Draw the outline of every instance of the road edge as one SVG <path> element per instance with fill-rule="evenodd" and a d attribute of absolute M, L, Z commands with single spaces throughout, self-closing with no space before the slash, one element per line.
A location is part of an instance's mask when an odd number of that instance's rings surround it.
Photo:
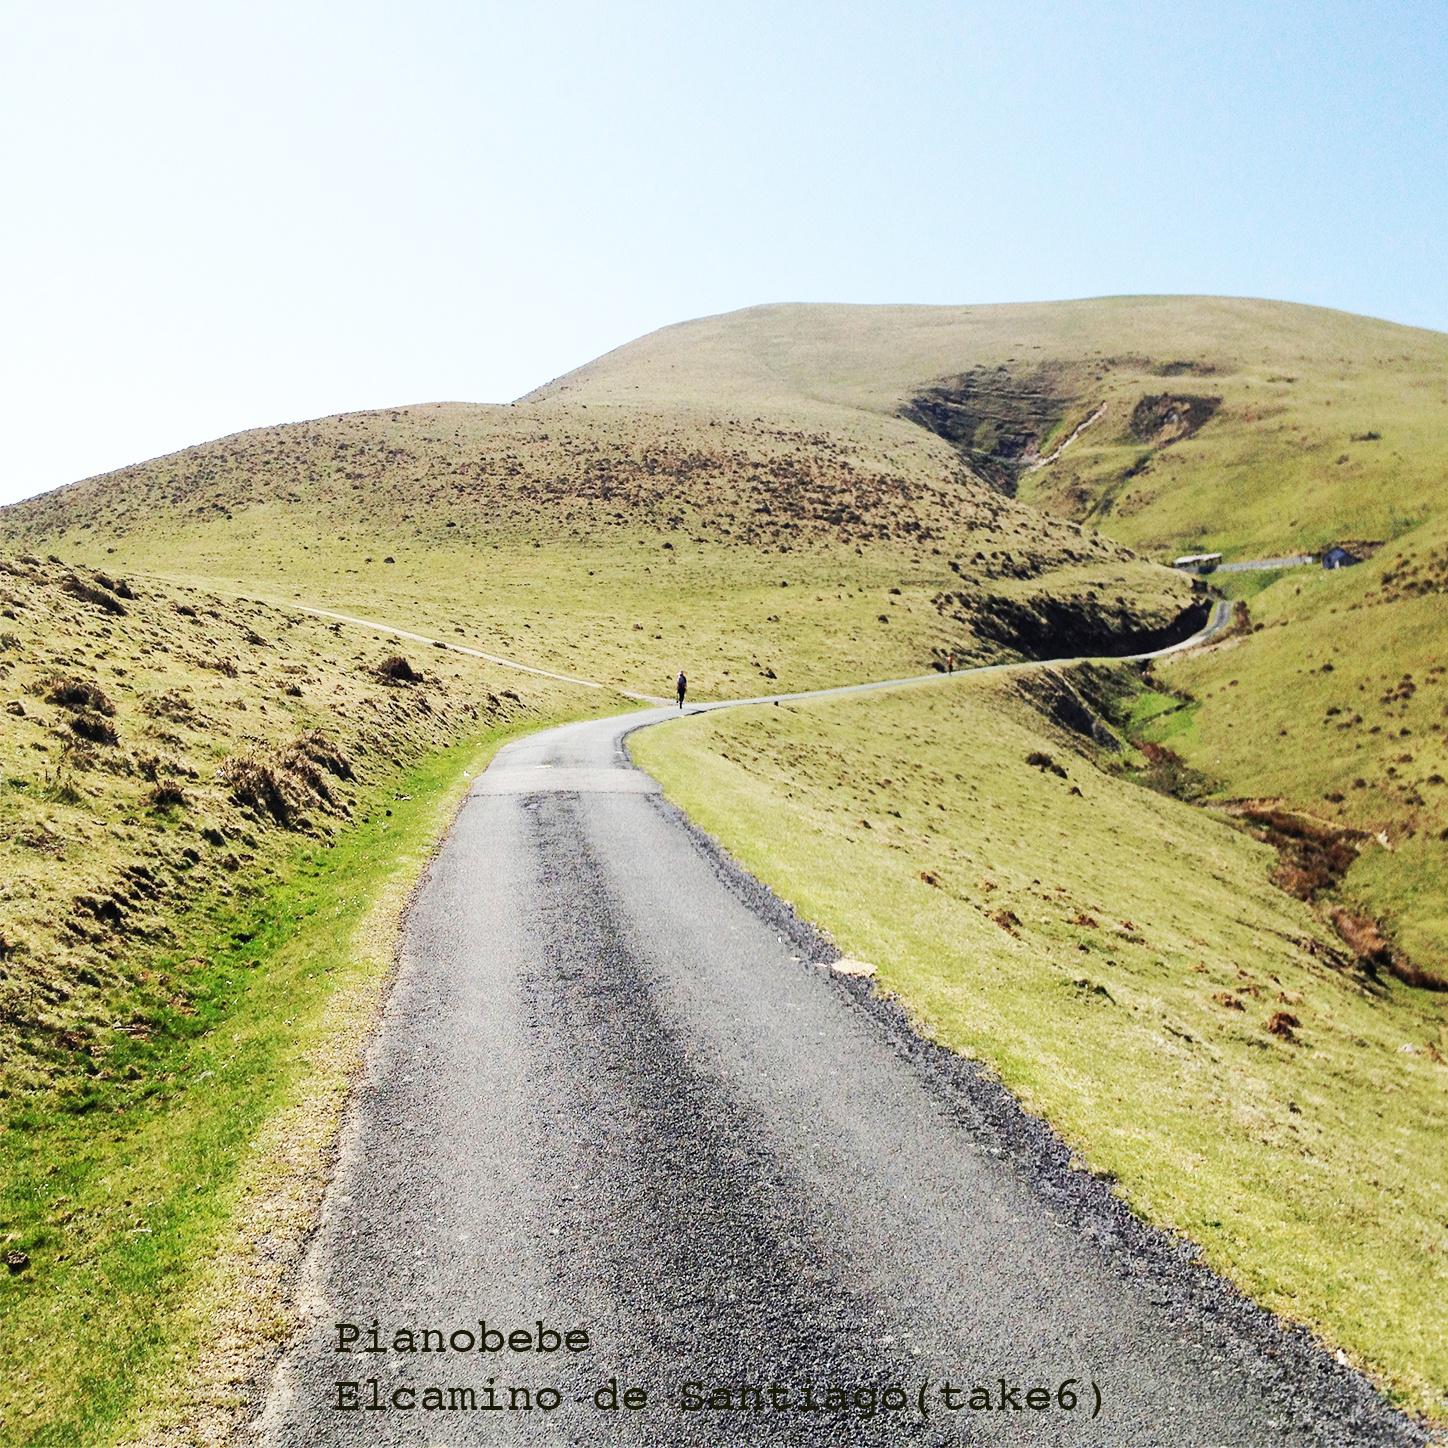
<path fill-rule="evenodd" d="M 959 1054 L 922 1034 L 901 1001 L 876 989 L 871 977 L 831 969 L 843 956 L 828 935 L 731 856 L 726 848 L 661 792 L 647 796 L 652 807 L 683 832 L 720 881 L 799 956 L 799 969 L 822 977 L 848 1008 L 857 1011 L 949 1115 L 978 1139 L 990 1154 L 1009 1162 L 1035 1199 L 1114 1271 L 1125 1268 L 1157 1291 L 1161 1309 L 1218 1325 L 1248 1380 L 1277 1388 L 1303 1412 L 1300 1422 L 1324 1442 L 1350 1442 L 1422 1448 L 1448 1443 L 1448 1433 L 1391 1403 L 1383 1386 L 1304 1325 L 1259 1304 L 1200 1258 L 1201 1247 L 1179 1232 L 1149 1223 L 1113 1190 L 1111 1179 L 1085 1168 L 1047 1120 L 1030 1112 L 985 1063 Z M 1230 605 L 1223 620 L 1177 648 L 1210 642 L 1230 618 Z M 627 745 L 629 736 L 673 719 L 644 722 L 623 736 L 630 763 L 643 774 Z M 1088 661 L 1067 659 L 1033 666 L 1059 667 Z"/>

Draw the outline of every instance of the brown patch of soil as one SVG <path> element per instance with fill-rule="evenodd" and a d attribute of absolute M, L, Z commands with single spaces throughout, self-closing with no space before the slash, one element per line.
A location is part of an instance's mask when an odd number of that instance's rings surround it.
<path fill-rule="evenodd" d="M 1357 958 L 1358 964 L 1370 978 L 1376 979 L 1382 969 L 1406 985 L 1427 990 L 1448 991 L 1448 981 L 1421 968 L 1398 951 L 1384 935 L 1376 922 L 1341 908 L 1334 908 L 1329 915 L 1333 927 Z"/>
<path fill-rule="evenodd" d="M 1162 445 L 1167 445 L 1190 437 L 1206 424 L 1221 406 L 1222 398 L 1217 396 L 1156 394 L 1142 397 L 1133 409 L 1129 425 L 1131 435 L 1139 441 Z"/>
<path fill-rule="evenodd" d="M 1338 884 L 1356 858 L 1360 847 L 1368 838 L 1365 833 L 1328 824 L 1267 804 L 1245 802 L 1229 807 L 1230 812 L 1246 822 L 1254 836 L 1277 849 L 1280 859 L 1272 878 L 1275 884 L 1300 900 L 1311 901 Z"/>
<path fill-rule="evenodd" d="M 1014 495 L 1020 474 L 1038 460 L 1040 443 L 1059 424 L 1086 381 L 1077 370 L 1062 366 L 1046 367 L 1015 375 L 1002 367 L 984 367 L 943 379 L 916 395 L 900 410 L 903 416 L 952 443 L 976 473 L 1004 493 Z"/>

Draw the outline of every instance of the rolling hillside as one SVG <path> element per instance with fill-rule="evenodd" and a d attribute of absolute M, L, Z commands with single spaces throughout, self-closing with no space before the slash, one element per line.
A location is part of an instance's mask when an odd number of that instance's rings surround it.
<path fill-rule="evenodd" d="M 1123 650 L 1190 626 L 1195 598 L 1188 580 L 1143 560 L 1208 546 L 1236 557 L 1280 556 L 1346 539 L 1376 549 L 1366 571 L 1324 581 L 1259 574 L 1235 583 L 1271 627 L 1160 676 L 1192 687 L 1193 707 L 1172 717 L 1175 743 L 1221 799 L 1271 798 L 1405 848 L 1413 889 L 1376 863 L 1354 870 L 1354 906 L 1402 925 L 1436 963 L 1448 960 L 1435 877 L 1447 822 L 1434 734 L 1448 691 L 1432 665 L 1431 620 L 1442 606 L 1448 502 L 1448 336 L 1322 309 L 1223 297 L 1127 297 L 1063 303 L 970 307 L 769 306 L 677 324 L 614 351 L 504 407 L 444 403 L 346 415 L 238 434 L 0 510 L 0 543 L 264 601 L 322 606 L 453 639 L 532 663 L 657 694 L 682 666 L 702 693 L 726 696 L 903 674 L 957 660 Z M 1289 660 L 1330 653 L 1358 693 L 1410 685 L 1426 738 L 1417 752 L 1363 710 L 1353 767 L 1330 762 L 1345 699 L 1326 696 L 1324 675 L 1291 675 L 1324 733 L 1303 749 L 1283 730 Z"/>
<path fill-rule="evenodd" d="M 222 1333 L 224 1362 L 278 1330 L 285 1284 L 314 1212 L 349 1081 L 392 966 L 396 917 L 468 778 L 505 738 L 551 720 L 625 706 L 618 697 L 494 668 L 451 652 L 413 648 L 292 612 L 23 553 L 0 557 L 0 1235 L 8 1268 L 0 1282 L 0 1442 L 113 1442 L 110 1427 L 161 1378 L 175 1382 L 179 1349 Z"/>
<path fill-rule="evenodd" d="M 1007 658 L 1128 652 L 1189 632 L 1205 610 L 1204 588 L 1160 560 L 1199 546 L 1250 559 L 1354 540 L 1371 556 L 1361 568 L 1217 577 L 1241 597 L 1240 628 L 1215 648 L 1142 671 L 1123 667 L 1094 709 L 1144 750 L 1102 751 L 1009 690 L 981 689 L 923 715 L 896 696 L 700 727 L 656 755 L 712 828 L 699 789 L 736 804 L 750 864 L 885 952 L 904 899 L 974 948 L 916 958 L 913 937 L 882 975 L 945 1041 L 978 1053 L 1112 1166 L 1148 1216 L 1187 1225 L 1255 1293 L 1328 1327 L 1420 1403 L 1437 1357 L 1387 1320 L 1423 1295 L 1400 1269 L 1433 1231 L 1432 1186 L 1413 1177 L 1443 1070 L 1448 934 L 1448 683 L 1441 659 L 1448 577 L 1448 337 L 1308 307 L 1212 298 L 1116 298 L 1012 307 L 766 307 L 674 326 L 619 349 L 505 407 L 436 402 L 254 429 L 0 508 L 0 1099 L 8 1132 L 0 1210 L 24 1341 L 106 1307 L 111 1334 L 71 1357 L 9 1371 L 0 1416 L 40 1401 L 116 1424 L 175 1375 L 176 1344 L 231 1297 L 262 1302 L 233 1345 L 242 1359 L 283 1331 L 282 1277 L 309 1221 L 356 1053 L 385 980 L 401 902 L 474 767 L 511 732 L 623 702 L 431 650 L 399 667 L 386 640 L 295 608 L 326 608 L 624 688 L 661 694 L 684 666 L 698 695 L 743 697 Z M 1328 1273 L 1335 1197 L 1313 1172 L 1360 1169 L 1375 1149 L 1373 1092 L 1396 1092 L 1392 1173 L 1413 1199 L 1396 1215 L 1355 1197 L 1354 1237 L 1392 1259 L 1393 1297 L 1360 1280 L 1336 1303 L 1262 1264 L 1272 1238 L 1215 1210 L 1233 1180 L 1311 1221 Z M 1077 1117 L 1044 1085 L 1080 1041 L 1040 1022 L 1052 1013 L 1101 1027 L 1098 1050 L 1135 1080 Z M 1165 1140 L 1195 1116 L 1224 1124 L 1164 1166 L 1114 1137 L 1126 1116 Z M 1066 810 L 1090 849 L 1055 881 L 1032 842 Z M 761 824 L 781 795 L 830 849 L 809 861 Z M 1145 895 L 1134 884 L 1163 830 L 1179 860 L 1213 873 L 1188 897 L 1156 858 Z M 1254 1092 L 1251 1110 L 1212 1095 L 1214 1074 L 1232 1063 Z M 1265 1138 L 1313 1179 L 1284 1185 L 1254 1149 Z M 817 871 L 833 857 L 863 863 L 844 899 Z M 1186 1190 L 1199 1148 L 1221 1190 Z M 1097 985 L 1133 1014 L 1123 1035 Z M 1268 1006 L 1307 1024 L 1275 1032 Z M 1257 958 L 1251 932 L 1278 931 Z"/>
<path fill-rule="evenodd" d="M 669 330 L 596 364 L 605 374 L 565 380 L 510 408 L 445 404 L 344 416 L 241 434 L 62 490 L 0 513 L 0 538 L 101 566 L 109 559 L 208 586 L 349 610 L 461 637 L 530 661 L 655 690 L 683 662 L 703 688 L 747 693 L 773 676 L 803 685 L 910 671 L 945 656 L 1038 651 L 1046 634 L 1104 648 L 1113 637 L 1168 627 L 1190 601 L 1184 581 L 1135 561 L 1110 539 L 1007 497 L 976 458 L 904 414 L 894 399 L 928 387 L 940 368 L 968 366 L 974 342 L 951 311 L 930 352 L 904 332 L 902 361 L 882 363 L 880 327 L 901 314 L 843 308 L 872 322 L 873 350 L 851 357 L 852 331 L 830 339 L 832 364 L 886 382 L 832 388 L 807 367 L 782 368 L 766 353 L 730 371 L 710 359 L 707 323 Z M 653 356 L 668 345 L 699 355 L 692 373 Z M 779 325 L 809 331 L 817 311 L 787 309 Z M 742 313 L 737 350 L 755 346 L 756 318 Z M 770 387 L 753 379 L 759 370 L 786 378 Z M 649 381 L 605 380 L 619 370 Z"/>
<path fill-rule="evenodd" d="M 701 694 L 740 696 L 774 685 L 801 688 L 1002 657 L 1128 651 L 1190 628 L 1202 606 L 1190 580 L 1150 562 L 1185 548 L 1212 547 L 1238 557 L 1287 554 L 1346 538 L 1373 555 L 1365 569 L 1331 577 L 1252 575 L 1244 631 L 1229 647 L 1161 671 L 1160 687 L 1190 689 L 1191 707 L 1171 714 L 1173 740 L 1216 798 L 1276 801 L 1388 843 L 1403 867 L 1363 863 L 1350 880 L 1355 907 L 1398 923 L 1436 965 L 1448 959 L 1434 879 L 1447 825 L 1439 717 L 1448 692 L 1430 654 L 1443 594 L 1448 492 L 1448 337 L 1342 313 L 1263 301 L 1190 297 L 1129 298 L 981 307 L 770 306 L 679 324 L 617 349 L 506 407 L 432 403 L 255 430 L 86 481 L 0 512 L 0 544 L 270 603 L 320 606 L 467 643 L 530 663 L 656 694 L 684 666 Z M 1421 721 L 1392 727 L 1339 697 L 1348 681 L 1363 705 L 1407 686 Z M 1332 757 L 1346 717 L 1361 719 L 1351 768 Z M 1331 655 L 1336 687 L 1292 661 Z M 1305 748 L 1283 712 L 1321 719 Z"/>
<path fill-rule="evenodd" d="M 744 417 L 563 405 L 506 408 L 446 405 L 340 417 L 241 435 L 79 485 L 0 514 L 0 537 L 100 565 L 112 560 L 220 591 L 326 606 L 472 643 L 534 663 L 658 693 L 681 665 L 709 692 L 750 693 L 775 676 L 802 686 L 916 671 L 953 649 L 963 655 L 1003 647 L 989 599 L 1008 597 L 1021 623 L 1003 645 L 1031 651 L 1051 631 L 1037 604 L 1044 597 L 1070 599 L 1080 631 L 1103 644 L 1117 634 L 1166 627 L 1192 602 L 1185 582 L 1070 522 L 1047 520 L 975 479 L 948 446 L 902 420 L 847 417 L 829 428 L 812 419 Z M 982 633 L 971 622 L 982 611 L 991 619 Z"/>
<path fill-rule="evenodd" d="M 255 898 L 299 840 L 330 840 L 354 822 L 359 800 L 429 753 L 481 731 L 506 729 L 583 700 L 583 691 L 490 668 L 452 653 L 400 654 L 384 642 L 308 617 L 23 556 L 0 560 L 0 697 L 4 697 L 0 761 L 6 786 L 0 799 L 0 1103 L 58 1076 L 84 1097 L 115 1077 L 111 1064 L 135 1042 L 184 1031 L 193 985 L 184 962 L 158 969 L 157 956 L 175 943 L 178 917 L 202 901 Z"/>
<path fill-rule="evenodd" d="M 1322 822 L 1336 836 L 1343 862 L 1312 893 L 1386 929 L 1384 945 L 1448 977 L 1448 680 L 1440 663 L 1448 585 L 1448 336 L 1324 309 L 1246 299 L 1146 297 L 992 307 L 764 307 L 671 327 L 601 358 L 531 394 L 537 400 L 624 406 L 630 398 L 716 395 L 734 406 L 851 408 L 893 423 L 902 416 L 951 443 L 967 466 L 1002 492 L 1158 558 L 1210 548 L 1240 559 L 1289 555 L 1346 540 L 1372 556 L 1364 567 L 1330 575 L 1309 569 L 1215 579 L 1244 597 L 1245 630 L 1223 647 L 1158 668 L 1161 686 L 1180 693 L 1145 730 L 1146 741 L 1179 752 L 1196 772 L 1202 797 Z"/>
<path fill-rule="evenodd" d="M 1320 308 L 1255 300 L 1200 297 L 1127 297 L 1056 303 L 969 307 L 770 306 L 679 324 L 620 349 L 533 392 L 531 399 L 623 404 L 645 397 L 678 401 L 712 395 L 733 406 L 859 409 L 887 418 L 908 417 L 954 444 L 976 471 L 1052 513 L 1093 524 L 1152 555 L 1200 545 L 1252 557 L 1317 547 L 1338 537 L 1392 539 L 1448 505 L 1448 336 Z"/>
<path fill-rule="evenodd" d="M 1182 1232 L 1251 1296 L 1313 1329 L 1422 1412 L 1441 1414 L 1448 1278 L 1441 1250 L 1443 1174 L 1434 1169 L 1448 1117 L 1448 1019 L 1442 994 L 1410 987 L 1348 950 L 1323 913 L 1274 884 L 1281 867 L 1273 851 L 1222 819 L 1143 787 L 1101 709 L 1126 666 L 1089 666 L 1029 675 L 968 675 L 943 688 L 827 698 L 700 715 L 639 735 L 633 753 L 695 821 L 809 919 L 910 1012 L 918 1032 L 986 1065 L 1062 1134 L 1078 1160 L 1108 1177 L 1142 1216 Z"/>
<path fill-rule="evenodd" d="M 103 567 L 108 560 L 219 589 L 370 614 L 610 681 L 656 689 L 683 662 L 707 689 L 739 694 L 774 676 L 803 685 L 908 671 L 945 656 L 1035 651 L 1045 633 L 1101 648 L 1112 635 L 1166 627 L 1189 601 L 1183 581 L 1133 561 L 1119 544 L 1158 558 L 1190 545 L 1260 556 L 1342 539 L 1393 540 L 1441 511 L 1448 474 L 1448 338 L 1320 309 L 1227 299 L 1125 298 L 1071 303 L 963 308 L 765 307 L 665 328 L 503 407 L 436 403 L 250 431 L 104 476 L 0 512 L 0 540 Z"/>

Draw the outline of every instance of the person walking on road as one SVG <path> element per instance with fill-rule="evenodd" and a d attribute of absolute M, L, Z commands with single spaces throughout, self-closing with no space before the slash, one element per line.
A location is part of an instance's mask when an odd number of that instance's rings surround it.
<path fill-rule="evenodd" d="M 684 704 L 687 686 L 687 680 L 685 674 L 681 669 L 677 675 L 676 684 L 678 707 L 682 709 Z"/>

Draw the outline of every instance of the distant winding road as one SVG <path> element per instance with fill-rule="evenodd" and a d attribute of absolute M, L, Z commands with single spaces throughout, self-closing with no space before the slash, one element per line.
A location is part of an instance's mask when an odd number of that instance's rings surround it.
<path fill-rule="evenodd" d="M 1312 564 L 1315 560 L 1312 554 L 1299 554 L 1288 556 L 1264 559 L 1248 560 L 1219 564 L 1214 571 L 1224 573 L 1260 571 L 1275 571 Z"/>
<path fill-rule="evenodd" d="M 658 708 L 549 730 L 506 746 L 478 781 L 420 887 L 408 917 L 399 973 L 360 1082 L 301 1287 L 302 1319 L 251 1432 L 261 1444 L 734 1443 L 1332 1444 L 1417 1442 L 1416 1429 L 1387 1409 L 1368 1384 L 1194 1265 L 1188 1249 L 1143 1226 L 981 1071 L 922 1042 L 814 933 L 693 829 L 627 757 L 625 735 L 677 715 Z M 383 1330 L 584 1327 L 591 1348 L 572 1354 L 430 1352 L 337 1353 L 337 1323 L 371 1325 Z M 709 1387 L 779 1389 L 791 1407 L 691 1409 Z M 556 1409 L 488 1410 L 489 1382 L 558 1392 Z M 644 1407 L 596 1407 L 594 1395 L 611 1381 L 648 1392 Z M 905 1402 L 868 1414 L 869 1393 L 887 1386 Z M 429 1384 L 453 1407 L 422 1411 Z M 1226 624 L 1221 608 L 1197 643 Z"/>

